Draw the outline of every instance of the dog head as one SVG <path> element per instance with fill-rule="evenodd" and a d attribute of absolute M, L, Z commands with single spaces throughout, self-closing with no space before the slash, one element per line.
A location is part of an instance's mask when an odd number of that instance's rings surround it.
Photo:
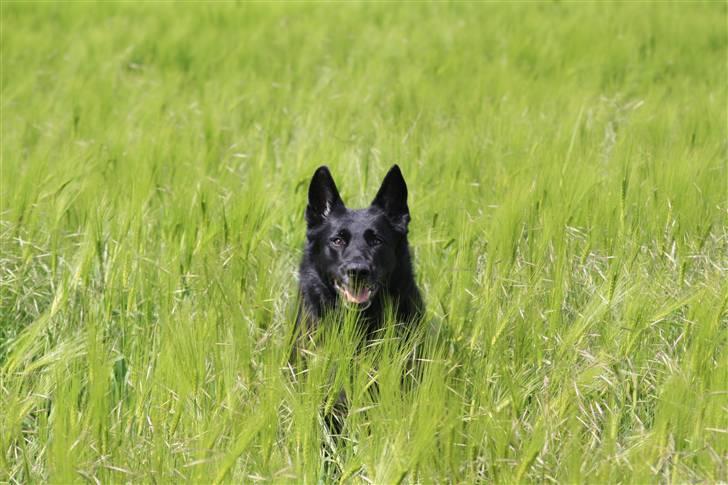
<path fill-rule="evenodd" d="M 386 175 L 376 196 L 369 207 L 362 209 L 348 209 L 342 200 L 329 169 L 325 166 L 319 167 L 313 175 L 309 188 L 306 215 L 308 244 L 318 273 L 345 303 L 363 308 L 368 307 L 377 293 L 386 287 L 391 275 L 395 271 L 400 255 L 407 243 L 406 236 L 410 218 L 407 203 L 407 186 L 398 165 L 394 165 Z"/>

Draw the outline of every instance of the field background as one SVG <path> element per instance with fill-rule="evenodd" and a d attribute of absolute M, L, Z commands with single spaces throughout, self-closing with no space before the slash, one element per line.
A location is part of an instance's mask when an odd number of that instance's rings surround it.
<path fill-rule="evenodd" d="M 0 338 L 0 482 L 173 482 L 177 481 L 366 482 L 671 482 L 728 480 L 728 230 L 727 9 L 725 3 L 410 5 L 214 5 L 21 4 L 2 2 Z M 296 267 L 304 237 L 303 209 L 309 176 L 322 163 L 329 165 L 349 206 L 367 205 L 391 163 L 400 163 L 410 188 L 411 238 L 419 282 L 427 301 L 426 341 L 419 387 L 401 390 L 402 351 L 388 339 L 352 360 L 350 333 L 332 329 L 306 374 L 294 377 L 284 366 L 296 295 Z M 341 384 L 350 392 L 352 408 L 345 440 L 329 443 L 318 418 L 319 405 Z M 377 374 L 381 396 L 372 399 L 367 374 Z M 326 465 L 321 443 L 335 447 Z"/>

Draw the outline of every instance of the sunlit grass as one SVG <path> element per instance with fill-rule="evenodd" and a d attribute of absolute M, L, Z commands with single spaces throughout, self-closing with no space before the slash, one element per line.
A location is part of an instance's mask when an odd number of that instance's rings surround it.
<path fill-rule="evenodd" d="M 727 12 L 725 4 L 556 5 L 375 5 L 135 6 L 3 3 L 1 7 L 0 352 L 0 482 L 303 482 L 350 480 L 357 482 L 671 482 L 728 480 L 728 239 Z M 304 368 L 287 366 L 296 303 L 296 271 L 304 236 L 303 212 L 308 178 L 322 162 L 330 165 L 346 203 L 366 206 L 391 163 L 402 167 L 410 189 L 411 240 L 427 313 L 412 370 L 410 347 L 386 333 L 362 351 L 353 324 L 325 327 Z M 327 437 L 320 412 L 343 387 L 351 403 L 342 439 Z M 415 373 L 418 385 L 401 384 L 406 372 Z"/>

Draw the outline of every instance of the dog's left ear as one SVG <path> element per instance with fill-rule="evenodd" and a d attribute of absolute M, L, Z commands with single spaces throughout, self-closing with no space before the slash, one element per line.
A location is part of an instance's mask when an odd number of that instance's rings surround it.
<path fill-rule="evenodd" d="M 407 202 L 407 186 L 399 167 L 395 163 L 385 177 L 372 205 L 383 209 L 388 218 L 396 230 L 406 233 L 410 217 Z"/>
<path fill-rule="evenodd" d="M 308 198 L 308 205 L 305 212 L 305 216 L 309 228 L 317 226 L 325 221 L 331 213 L 344 209 L 345 207 L 329 169 L 325 166 L 320 166 L 314 174 L 309 185 Z"/>

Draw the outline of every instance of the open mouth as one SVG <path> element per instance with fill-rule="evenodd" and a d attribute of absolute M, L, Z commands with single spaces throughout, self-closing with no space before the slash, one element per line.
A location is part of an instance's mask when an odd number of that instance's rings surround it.
<path fill-rule="evenodd" d="M 363 307 L 362 309 L 368 308 L 371 303 L 371 301 L 377 290 L 377 286 L 373 284 L 360 284 L 356 286 L 348 285 L 338 280 L 334 280 L 334 285 L 336 289 L 342 297 L 345 302 Z"/>

